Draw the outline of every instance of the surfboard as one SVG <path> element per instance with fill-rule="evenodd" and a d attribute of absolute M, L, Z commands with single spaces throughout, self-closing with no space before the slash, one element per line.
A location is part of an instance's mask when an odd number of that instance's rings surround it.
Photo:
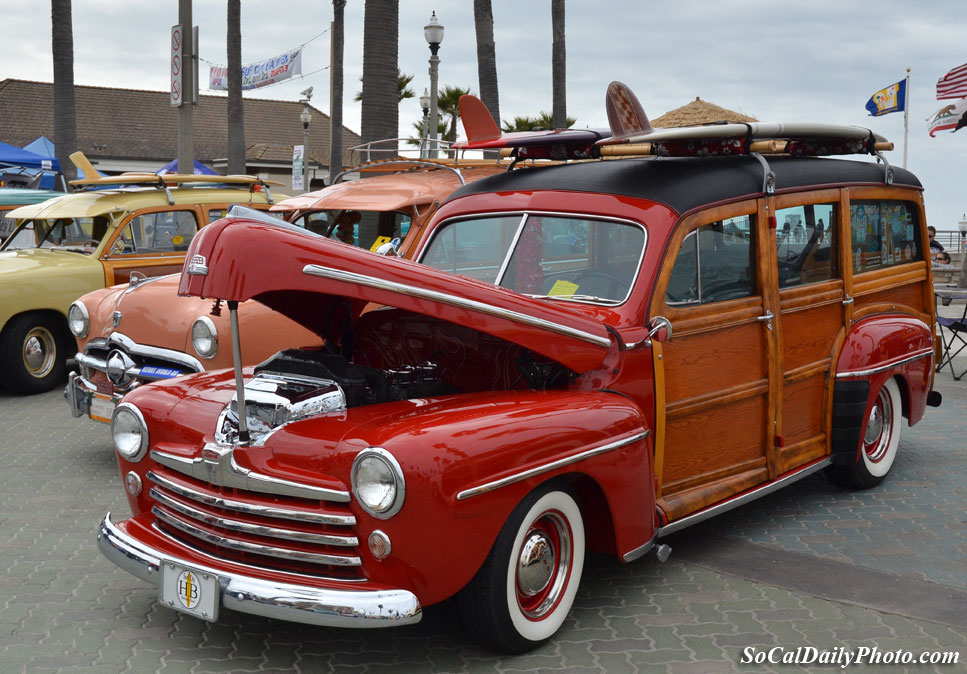
<path fill-rule="evenodd" d="M 162 174 L 131 172 L 113 176 L 100 176 L 96 178 L 88 178 L 71 180 L 69 184 L 80 186 L 150 185 L 165 186 L 176 184 L 210 184 L 251 185 L 255 184 L 278 185 L 283 184 L 275 181 L 263 180 L 253 176 L 235 175 L 227 176 L 215 175 L 177 174 Z"/>
<path fill-rule="evenodd" d="M 649 121 L 638 98 L 625 84 L 615 81 L 609 85 L 606 95 L 606 108 L 612 132 L 612 136 L 596 141 L 598 146 L 629 144 L 642 145 L 638 150 L 652 154 L 735 154 L 752 151 L 773 153 L 786 152 L 794 154 L 849 154 L 892 149 L 892 144 L 884 137 L 860 126 L 804 122 L 785 122 L 715 123 L 703 125 L 669 128 L 653 128 Z"/>
<path fill-rule="evenodd" d="M 523 159 L 570 158 L 587 158 L 599 156 L 595 143 L 612 135 L 609 129 L 558 129 L 502 133 L 490 112 L 478 97 L 464 94 L 459 101 L 460 113 L 467 139 L 453 144 L 454 149 L 471 149 L 475 150 L 512 148 L 517 150 L 517 156 Z"/>

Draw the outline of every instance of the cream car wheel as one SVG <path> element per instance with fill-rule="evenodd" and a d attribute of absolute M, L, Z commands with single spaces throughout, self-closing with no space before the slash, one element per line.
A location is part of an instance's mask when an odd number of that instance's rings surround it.
<path fill-rule="evenodd" d="M 0 334 L 0 380 L 5 388 L 12 392 L 29 394 L 45 392 L 53 388 L 63 379 L 66 369 L 66 326 L 61 326 L 52 315 L 37 312 L 21 315 L 11 319 Z"/>

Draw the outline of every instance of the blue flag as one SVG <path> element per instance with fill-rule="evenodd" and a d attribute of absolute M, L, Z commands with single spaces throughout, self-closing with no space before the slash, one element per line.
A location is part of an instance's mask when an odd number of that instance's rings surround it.
<path fill-rule="evenodd" d="M 879 116 L 895 112 L 900 112 L 905 110 L 906 97 L 906 80 L 902 80 L 898 82 L 878 91 L 870 98 L 865 107 L 869 111 L 871 116 Z"/>

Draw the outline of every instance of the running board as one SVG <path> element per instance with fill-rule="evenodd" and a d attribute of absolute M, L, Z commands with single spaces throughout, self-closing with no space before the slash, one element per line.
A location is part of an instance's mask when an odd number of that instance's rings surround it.
<path fill-rule="evenodd" d="M 687 527 L 728 511 L 776 491 L 816 472 L 831 464 L 831 458 L 827 457 L 785 477 L 748 492 L 739 495 L 733 498 L 673 522 L 661 528 L 656 532 L 655 539 L 671 534 Z"/>

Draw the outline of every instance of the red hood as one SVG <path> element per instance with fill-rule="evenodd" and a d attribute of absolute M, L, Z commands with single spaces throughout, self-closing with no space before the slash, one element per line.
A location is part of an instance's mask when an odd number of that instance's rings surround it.
<path fill-rule="evenodd" d="M 345 315 L 345 310 L 335 311 L 348 299 L 356 317 L 369 301 L 431 316 L 503 338 L 556 361 L 579 373 L 597 367 L 615 344 L 605 324 L 564 307 L 403 259 L 384 257 L 291 227 L 275 226 L 239 218 L 221 220 L 202 229 L 190 245 L 178 294 L 235 301 L 255 299 L 323 336 L 331 322 Z"/>

